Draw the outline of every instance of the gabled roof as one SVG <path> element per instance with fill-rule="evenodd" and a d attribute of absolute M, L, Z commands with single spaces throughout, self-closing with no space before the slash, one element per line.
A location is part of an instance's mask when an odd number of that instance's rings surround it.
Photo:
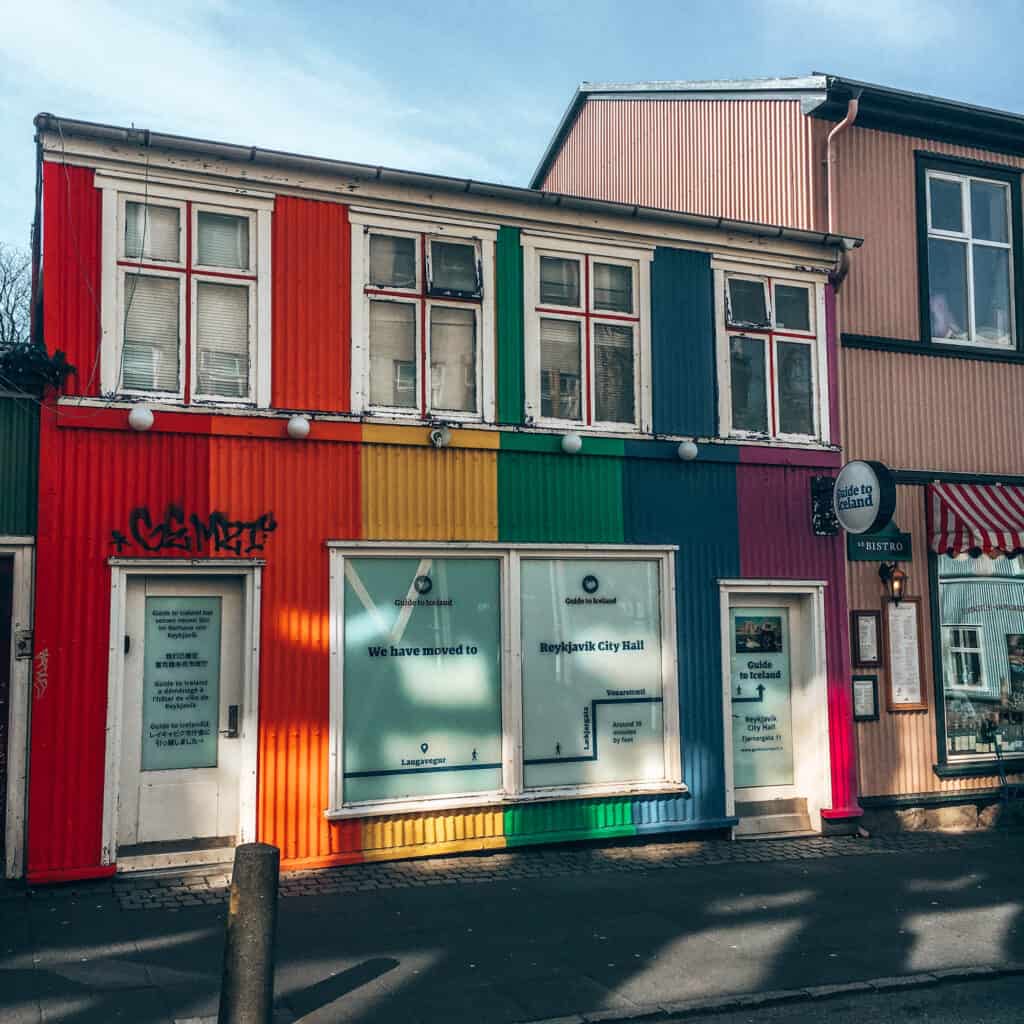
<path fill-rule="evenodd" d="M 531 188 L 541 188 L 543 181 L 587 100 L 656 99 L 715 99 L 719 100 L 772 99 L 800 100 L 804 114 L 838 122 L 845 114 L 849 99 L 856 95 L 861 99 L 856 125 L 904 134 L 912 134 L 953 143 L 976 146 L 1024 156 L 1024 115 L 816 72 L 807 76 L 736 80 L 634 82 L 630 83 L 580 83 L 531 179 Z"/>
<path fill-rule="evenodd" d="M 640 205 L 568 195 L 528 188 L 303 155 L 256 147 L 181 136 L 132 127 L 116 126 L 61 117 L 45 112 L 37 115 L 33 122 L 38 131 L 59 134 L 62 149 L 66 138 L 78 137 L 104 143 L 207 156 L 248 165 L 261 164 L 277 169 L 307 170 L 386 185 L 404 186 L 457 195 L 465 194 L 543 208 L 559 208 L 625 218 L 686 225 L 704 229 L 732 231 L 756 238 L 777 238 L 849 250 L 859 247 L 863 240 L 857 237 L 678 211 Z"/>

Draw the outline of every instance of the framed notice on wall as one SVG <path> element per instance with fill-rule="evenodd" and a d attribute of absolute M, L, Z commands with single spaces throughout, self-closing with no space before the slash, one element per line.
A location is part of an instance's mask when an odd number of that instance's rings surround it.
<path fill-rule="evenodd" d="M 854 675 L 852 679 L 854 721 L 875 721 L 879 720 L 877 677 L 873 675 Z"/>
<path fill-rule="evenodd" d="M 881 613 L 873 610 L 853 610 L 851 614 L 851 632 L 852 662 L 855 667 L 879 668 L 883 665 L 881 640 Z"/>
<path fill-rule="evenodd" d="M 899 604 L 889 603 L 886 612 L 886 648 L 888 655 L 889 675 L 888 708 L 889 712 L 925 710 L 928 706 L 922 662 L 921 639 L 920 597 L 904 598 Z"/>

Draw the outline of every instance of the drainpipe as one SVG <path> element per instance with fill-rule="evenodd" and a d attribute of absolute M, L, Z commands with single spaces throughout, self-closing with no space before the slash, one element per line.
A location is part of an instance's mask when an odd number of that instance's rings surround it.
<path fill-rule="evenodd" d="M 837 161 L 833 144 L 837 137 L 853 125 L 857 117 L 861 90 L 856 90 L 849 100 L 846 115 L 830 132 L 827 138 L 826 151 L 827 195 L 827 231 L 831 234 L 835 234 L 836 177 Z M 849 256 L 844 247 L 840 252 L 835 270 L 831 276 L 835 290 L 838 291 L 849 270 Z"/>

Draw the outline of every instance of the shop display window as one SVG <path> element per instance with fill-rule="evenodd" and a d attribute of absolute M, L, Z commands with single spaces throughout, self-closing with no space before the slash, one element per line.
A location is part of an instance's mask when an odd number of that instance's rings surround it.
<path fill-rule="evenodd" d="M 947 754 L 951 759 L 962 758 L 995 757 L 997 743 L 1002 754 L 1024 755 L 1024 560 L 980 557 L 956 559 L 941 554 L 938 559 L 943 701 Z"/>

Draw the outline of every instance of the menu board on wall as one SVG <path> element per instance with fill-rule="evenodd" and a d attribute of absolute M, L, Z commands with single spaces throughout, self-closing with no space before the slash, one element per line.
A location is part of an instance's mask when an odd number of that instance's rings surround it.
<path fill-rule="evenodd" d="M 614 782 L 658 781 L 665 778 L 664 725 L 659 563 L 653 560 L 523 558 L 521 567 L 524 782 L 526 788 Z"/>
<path fill-rule="evenodd" d="M 920 710 L 927 707 L 921 661 L 920 598 L 904 598 L 900 604 L 889 603 L 886 614 L 887 652 L 889 660 L 889 711 Z"/>
<path fill-rule="evenodd" d="M 344 603 L 344 767 L 343 798 L 346 803 L 433 795 L 491 791 L 501 787 L 501 689 L 500 568 L 495 558 L 354 557 L 346 559 Z"/>
<path fill-rule="evenodd" d="M 145 636 L 143 682 L 143 710 L 141 767 L 143 771 L 215 767 L 217 762 L 220 686 L 221 599 L 217 597 L 147 597 L 145 604 Z"/>

